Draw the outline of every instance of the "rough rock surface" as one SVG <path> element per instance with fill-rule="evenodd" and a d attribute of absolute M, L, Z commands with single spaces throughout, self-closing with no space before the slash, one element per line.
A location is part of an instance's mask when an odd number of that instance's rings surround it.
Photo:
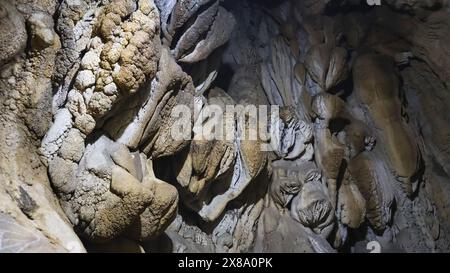
<path fill-rule="evenodd" d="M 385 0 L 381 6 L 371 6 L 357 0 L 289 0 L 267 1 L 245 0 L 0 0 L 0 214 L 0 252 L 367 252 L 367 243 L 377 241 L 382 252 L 450 252 L 450 39 L 450 3 L 446 0 Z"/>

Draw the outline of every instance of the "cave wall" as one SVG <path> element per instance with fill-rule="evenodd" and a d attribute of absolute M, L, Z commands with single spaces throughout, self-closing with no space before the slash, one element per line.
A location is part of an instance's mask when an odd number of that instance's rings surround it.
<path fill-rule="evenodd" d="M 368 252 L 368 242 L 376 241 L 384 252 L 448 252 L 450 244 L 450 110 L 450 40 L 447 34 L 450 30 L 449 1 L 382 1 L 379 6 L 356 0 L 309 1 L 219 0 L 72 0 L 52 1 L 0 0 L 0 125 L 0 252 Z M 259 116 L 263 133 L 252 139 L 244 137 L 254 123 L 249 113 L 232 112 L 214 132 L 198 130 L 200 125 L 214 121 L 210 109 L 227 110 L 230 105 L 245 109 L 268 109 L 268 115 Z M 184 137 L 174 139 L 173 128 L 182 125 Z M 181 109 L 189 112 L 189 118 L 181 121 L 176 113 Z M 216 138 L 217 132 L 228 133 L 230 138 Z"/>

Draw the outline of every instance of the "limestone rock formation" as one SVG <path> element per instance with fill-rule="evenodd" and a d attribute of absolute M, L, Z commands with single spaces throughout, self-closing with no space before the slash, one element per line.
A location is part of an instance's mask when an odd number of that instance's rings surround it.
<path fill-rule="evenodd" d="M 446 0 L 415 1 L 387 0 L 380 6 L 353 0 L 287 0 L 267 1 L 245 0 L 66 0 L 56 1 L 0 0 L 0 225 L 0 252 L 208 252 L 231 253 L 254 252 L 367 252 L 368 243 L 378 242 L 381 252 L 450 252 L 450 44 L 450 3 Z"/>

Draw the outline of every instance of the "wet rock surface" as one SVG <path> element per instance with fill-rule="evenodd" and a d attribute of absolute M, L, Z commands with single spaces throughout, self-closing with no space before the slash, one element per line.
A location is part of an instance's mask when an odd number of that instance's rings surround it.
<path fill-rule="evenodd" d="M 366 244 L 376 241 L 384 252 L 449 252 L 450 240 L 450 105 L 449 2 L 444 0 L 424 1 L 385 0 L 381 6 L 372 6 L 360 1 L 156 0 L 91 0 L 35 1 L 16 0 L 0 2 L 0 252 L 361 252 L 367 252 Z M 205 131 L 218 117 L 224 122 Z"/>

